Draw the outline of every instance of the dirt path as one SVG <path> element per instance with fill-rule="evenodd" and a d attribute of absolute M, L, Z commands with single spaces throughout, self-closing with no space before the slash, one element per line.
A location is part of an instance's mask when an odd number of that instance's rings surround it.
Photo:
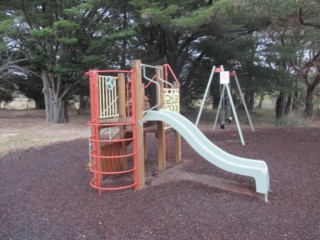
<path fill-rule="evenodd" d="M 76 111 L 70 111 L 70 122 L 67 124 L 48 124 L 45 120 L 45 112 L 38 110 L 27 110 L 23 111 L 19 110 L 12 110 L 0 109 L 0 155 L 7 153 L 11 150 L 18 149 L 27 149 L 47 145 L 55 142 L 72 140 L 79 138 L 84 138 L 88 136 L 88 125 L 86 124 L 89 120 L 89 116 L 81 116 L 77 115 Z"/>

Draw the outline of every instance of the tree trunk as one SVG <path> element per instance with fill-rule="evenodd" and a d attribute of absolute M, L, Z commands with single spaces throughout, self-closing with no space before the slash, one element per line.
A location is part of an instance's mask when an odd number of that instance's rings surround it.
<path fill-rule="evenodd" d="M 245 95 L 244 99 L 245 97 L 245 102 L 248 109 L 251 110 L 253 109 L 254 105 L 254 90 L 252 89 L 246 89 Z"/>
<path fill-rule="evenodd" d="M 54 76 L 51 74 L 45 72 L 42 74 L 43 86 L 43 92 L 45 101 L 46 117 L 47 122 L 54 123 L 64 123 L 68 122 L 67 100 L 67 90 L 64 91 L 63 94 L 61 93 L 62 89 L 54 89 Z"/>
<path fill-rule="evenodd" d="M 307 117 L 312 117 L 313 115 L 313 103 L 314 89 L 316 88 L 312 87 L 308 87 L 307 90 L 305 101 L 305 105 L 304 116 Z"/>
<path fill-rule="evenodd" d="M 68 121 L 67 103 L 68 102 L 64 99 L 62 99 L 58 98 L 55 102 L 54 105 L 54 109 L 53 107 L 54 112 L 53 113 L 54 117 L 52 122 L 55 123 L 67 123 Z"/>
<path fill-rule="evenodd" d="M 283 117 L 285 113 L 286 99 L 286 94 L 282 91 L 280 91 L 280 92 L 277 99 L 276 104 L 276 119 L 279 119 Z"/>
<path fill-rule="evenodd" d="M 46 115 L 46 121 L 49 122 L 50 122 L 51 119 L 53 119 L 53 111 L 51 110 L 52 108 L 52 104 L 51 104 L 53 96 L 52 91 L 52 89 L 50 85 L 49 79 L 47 75 L 48 74 L 43 73 L 42 75 L 43 87 L 43 91 L 42 89 L 44 96 L 45 105 Z"/>
<path fill-rule="evenodd" d="M 43 98 L 39 99 L 40 98 L 33 99 L 35 102 L 35 108 L 39 110 L 40 109 L 45 109 L 45 105 L 44 100 Z"/>
<path fill-rule="evenodd" d="M 292 110 L 298 110 L 298 100 L 299 94 L 298 90 L 295 90 L 294 92 L 292 106 Z"/>
<path fill-rule="evenodd" d="M 258 109 L 262 109 L 262 106 L 265 95 L 266 94 L 262 93 L 261 94 L 259 98 Z"/>
<path fill-rule="evenodd" d="M 89 108 L 89 100 L 88 96 L 85 95 L 83 91 L 80 91 L 79 98 L 79 105 L 78 114 L 80 115 L 85 113 Z"/>
<path fill-rule="evenodd" d="M 292 96 L 288 96 L 285 107 L 284 114 L 286 115 L 290 112 L 293 100 L 293 97 Z"/>

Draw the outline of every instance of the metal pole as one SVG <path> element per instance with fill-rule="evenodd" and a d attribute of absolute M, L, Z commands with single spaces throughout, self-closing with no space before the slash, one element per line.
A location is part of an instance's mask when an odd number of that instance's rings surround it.
<path fill-rule="evenodd" d="M 215 121 L 213 127 L 214 130 L 216 127 L 216 126 L 218 119 L 219 115 L 222 105 L 222 98 L 224 98 L 225 90 L 225 85 L 223 85 L 222 91 L 220 95 L 220 99 L 216 115 Z"/>
<path fill-rule="evenodd" d="M 231 92 L 229 87 L 228 84 L 225 84 L 227 91 L 227 92 L 231 106 L 233 112 L 237 127 L 238 131 L 241 141 L 242 145 L 246 145 L 245 144 L 242 133 L 238 119 L 235 109 L 235 108 L 232 98 Z"/>
<path fill-rule="evenodd" d="M 240 85 L 236 74 L 234 71 L 234 77 L 239 91 L 240 97 L 241 99 L 246 112 L 247 117 L 249 121 L 249 123 L 251 127 L 252 131 L 254 131 L 254 129 L 250 116 L 248 109 L 246 105 L 242 91 L 240 87 Z"/>
<path fill-rule="evenodd" d="M 205 92 L 203 99 L 201 103 L 200 109 L 196 120 L 195 126 L 198 126 L 199 121 L 203 110 L 204 104 L 208 94 L 210 87 L 214 74 L 215 70 L 215 66 L 213 66 L 209 79 Z"/>

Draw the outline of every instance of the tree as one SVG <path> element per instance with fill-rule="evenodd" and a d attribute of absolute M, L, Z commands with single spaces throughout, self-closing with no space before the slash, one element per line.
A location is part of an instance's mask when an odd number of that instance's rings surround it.
<path fill-rule="evenodd" d="M 11 0 L 0 6 L 3 11 L 0 15 L 0 31 L 2 40 L 8 48 L 22 52 L 27 60 L 25 66 L 40 76 L 38 86 L 42 86 L 47 116 L 47 121 L 56 123 L 67 122 L 67 101 L 73 93 L 80 96 L 81 106 L 85 106 L 85 96 L 88 91 L 88 85 L 83 73 L 89 69 L 110 68 L 129 68 L 130 59 L 139 58 L 144 62 L 153 65 L 169 63 L 181 81 L 181 98 L 184 105 L 190 104 L 191 100 L 201 98 L 212 67 L 222 65 L 227 69 L 236 70 L 244 90 L 249 105 L 253 108 L 254 98 L 258 95 L 279 92 L 279 115 L 287 113 L 292 103 L 292 96 L 296 94 L 297 77 L 292 70 L 293 65 L 302 77 L 302 66 L 309 61 L 304 58 L 307 52 L 317 53 L 318 40 L 315 34 L 318 30 L 318 21 L 316 0 L 300 1 L 253 0 L 245 1 L 219 0 L 215 1 L 187 0 L 148 1 L 144 0 L 119 1 L 111 0 L 61 0 L 57 1 L 41 0 Z M 314 76 L 316 65 L 308 68 L 308 81 L 315 80 Z M 29 81 L 18 81 L 30 85 L 37 78 L 28 76 Z"/>
<path fill-rule="evenodd" d="M 6 50 L 0 54 L 0 103 L 3 102 L 8 103 L 12 101 L 13 99 L 13 95 L 17 87 L 14 82 L 13 79 L 14 74 L 26 74 L 28 71 L 24 68 L 17 65 L 21 62 L 25 61 L 25 59 L 17 59 L 16 56 L 17 54 L 14 52 L 10 52 Z"/>
<path fill-rule="evenodd" d="M 75 0 L 45 1 L 34 0 L 30 1 L 20 0 L 22 1 L 11 1 L 2 6 L 5 10 L 5 19 L 0 27 L 4 36 L 12 42 L 15 42 L 24 51 L 27 58 L 33 69 L 37 69 L 42 80 L 47 120 L 48 122 L 61 123 L 68 121 L 67 102 L 69 96 L 75 89 L 79 81 L 83 80 L 82 76 L 85 71 L 91 68 L 96 68 L 107 63 L 105 53 L 108 46 L 108 42 L 107 35 L 113 31 L 116 25 L 115 19 L 110 8 L 116 6 L 117 2 L 105 0 L 101 1 L 96 0 L 80 1 Z"/>
<path fill-rule="evenodd" d="M 302 75 L 307 87 L 307 91 L 305 105 L 305 109 L 304 113 L 306 117 L 311 117 L 313 114 L 313 97 L 315 93 L 315 89 L 320 82 L 320 41 L 318 36 L 320 28 L 320 24 L 319 11 L 320 9 L 318 1 L 311 1 L 310 6 L 306 7 L 304 5 L 300 6 L 299 10 L 299 21 L 302 26 L 304 26 L 304 29 L 309 31 L 315 34 L 309 38 L 308 36 L 309 55 L 308 53 L 309 59 L 300 67 L 297 66 L 293 60 L 292 65 L 297 72 Z"/>
<path fill-rule="evenodd" d="M 307 117 L 312 117 L 313 115 L 313 111 L 314 107 L 313 103 L 313 99 L 317 85 L 320 83 L 320 50 L 318 50 L 315 54 L 315 52 L 311 50 L 310 54 L 310 58 L 309 60 L 302 64 L 302 66 L 298 66 L 294 61 L 292 61 L 292 65 L 295 70 L 302 76 L 304 80 L 306 85 L 307 90 L 306 88 L 305 106 L 304 115 Z"/>
<path fill-rule="evenodd" d="M 28 99 L 30 99 L 34 100 L 36 109 L 45 109 L 44 94 L 43 96 L 42 89 L 42 84 L 39 80 L 39 77 L 34 75 L 35 74 L 31 74 L 29 75 L 16 75 L 12 80 L 12 81 L 18 88 L 19 92 L 20 92 L 25 95 Z"/>
<path fill-rule="evenodd" d="M 313 99 L 314 91 L 319 82 L 320 78 L 317 73 L 319 58 L 320 41 L 318 36 L 319 32 L 320 19 L 318 14 L 320 9 L 318 1 L 311 0 L 307 1 L 299 1 L 301 0 L 292 2 L 287 1 L 273 7 L 270 12 L 273 17 L 272 26 L 278 33 L 277 41 L 283 43 L 283 48 L 278 50 L 278 56 L 281 56 L 282 61 L 281 65 L 291 74 L 294 86 L 295 86 L 294 95 L 297 96 L 296 88 L 297 84 L 297 75 L 304 79 L 306 93 L 304 113 L 306 117 L 311 117 L 313 113 Z M 279 103 L 282 107 L 284 109 L 285 104 L 281 103 L 280 99 L 285 99 L 284 92 L 280 92 L 279 99 Z M 287 93 L 289 92 L 292 96 L 292 92 L 286 88 Z M 296 71 L 296 74 L 292 73 L 292 69 Z M 287 102 L 291 102 L 290 95 Z"/>
<path fill-rule="evenodd" d="M 181 1 L 137 1 L 131 1 L 138 9 L 141 15 L 141 19 L 138 26 L 139 38 L 139 42 L 143 43 L 144 56 L 152 56 L 148 60 L 155 64 L 167 62 L 171 65 L 181 81 L 181 89 L 182 99 L 185 105 L 191 102 L 191 99 L 200 98 L 207 83 L 212 66 L 223 64 L 232 69 L 239 64 L 234 59 L 242 53 L 239 47 L 239 42 L 243 42 L 246 37 L 256 31 L 266 26 L 267 22 L 267 18 L 262 14 L 251 15 L 252 11 L 248 11 L 244 8 L 239 6 L 233 1 L 201 1 L 197 0 Z"/>

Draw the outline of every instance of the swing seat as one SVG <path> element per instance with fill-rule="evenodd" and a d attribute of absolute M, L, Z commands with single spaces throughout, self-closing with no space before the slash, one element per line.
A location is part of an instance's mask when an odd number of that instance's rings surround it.
<path fill-rule="evenodd" d="M 228 117 L 227 119 L 226 117 L 226 121 L 229 123 L 233 122 L 232 121 L 232 117 Z"/>

